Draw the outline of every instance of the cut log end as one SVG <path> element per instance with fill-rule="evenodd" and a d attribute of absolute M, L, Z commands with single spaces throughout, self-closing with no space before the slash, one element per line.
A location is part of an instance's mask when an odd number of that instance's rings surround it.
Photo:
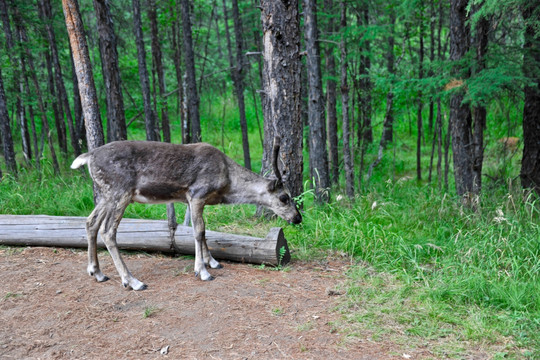
<path fill-rule="evenodd" d="M 278 266 L 282 266 L 288 264 L 290 261 L 291 257 L 289 248 L 282 229 L 283 228 L 277 227 L 271 228 L 265 240 L 271 241 L 276 243 L 275 251 Z"/>

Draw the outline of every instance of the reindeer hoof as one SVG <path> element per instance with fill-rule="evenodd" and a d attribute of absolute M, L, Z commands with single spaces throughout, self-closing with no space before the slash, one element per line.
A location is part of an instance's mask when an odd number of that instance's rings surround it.
<path fill-rule="evenodd" d="M 126 280 L 122 281 L 122 285 L 124 288 L 131 289 L 135 291 L 141 291 L 147 289 L 147 285 L 134 278 L 130 280 Z"/>
<path fill-rule="evenodd" d="M 219 263 L 219 262 L 214 259 L 211 259 L 208 265 L 213 269 L 220 269 L 224 267 Z"/>
<path fill-rule="evenodd" d="M 207 275 L 205 276 L 204 274 L 197 272 L 195 272 L 195 277 L 199 277 L 197 276 L 201 275 L 201 280 L 206 281 L 211 281 L 215 279 L 214 277 L 207 272 L 206 273 Z"/>
<path fill-rule="evenodd" d="M 142 291 L 147 289 L 147 285 L 143 283 L 142 286 L 141 286 L 137 288 L 133 288 L 133 290 L 138 291 Z"/>

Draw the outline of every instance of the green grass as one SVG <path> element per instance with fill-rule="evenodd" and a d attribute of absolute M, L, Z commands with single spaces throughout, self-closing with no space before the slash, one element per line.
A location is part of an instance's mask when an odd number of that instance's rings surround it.
<path fill-rule="evenodd" d="M 343 314 L 343 319 L 332 327 L 350 337 L 369 336 L 375 341 L 390 338 L 399 343 L 420 347 L 427 342 L 435 357 L 461 358 L 478 346 L 494 358 L 540 358 L 540 213 L 538 200 L 524 198 L 514 179 L 519 171 L 519 156 L 502 155 L 493 140 L 506 133 L 498 127 L 486 136 L 490 141 L 486 150 L 484 189 L 477 212 L 460 207 L 460 200 L 453 196 L 451 173 L 449 192 L 440 191 L 436 181 L 432 185 L 411 179 L 414 169 L 415 138 L 406 134 L 407 123 L 396 122 L 396 140 L 375 171 L 370 183 L 352 202 L 344 196 L 343 185 L 332 190 L 330 203 L 316 206 L 307 181 L 302 199 L 304 223 L 293 227 L 278 219 L 270 221 L 254 217 L 255 207 L 250 205 L 210 206 L 205 209 L 205 218 L 209 229 L 264 237 L 271 226 L 283 226 L 293 258 L 307 260 L 335 254 L 350 256 L 353 264 L 347 273 L 338 310 Z M 44 161 L 42 177 L 31 170 L 21 169 L 18 180 L 6 176 L 0 183 L 0 214 L 41 214 L 87 216 L 93 208 L 92 184 L 86 173 L 68 169 L 70 159 L 62 162 L 62 176 L 53 175 L 49 164 Z M 240 163 L 242 158 L 240 134 L 235 130 L 236 120 L 233 105 L 227 105 L 224 122 L 211 120 L 220 118 L 223 108 L 217 101 L 205 111 L 203 135 L 210 134 L 205 140 L 217 146 Z M 125 217 L 164 219 L 167 213 L 164 205 L 131 204 L 127 209 Z M 251 118 L 252 157 L 255 170 L 260 167 L 261 151 L 257 128 Z M 135 127 L 130 135 L 131 139 L 144 139 L 142 127 Z M 429 159 L 429 144 L 423 149 L 424 179 Z M 367 157 L 367 164 L 375 158 L 375 145 Z M 184 206 L 177 205 L 178 218 L 182 219 Z M 173 137 L 178 138 L 179 129 L 173 126 Z M 148 307 L 149 316 L 156 310 Z"/>

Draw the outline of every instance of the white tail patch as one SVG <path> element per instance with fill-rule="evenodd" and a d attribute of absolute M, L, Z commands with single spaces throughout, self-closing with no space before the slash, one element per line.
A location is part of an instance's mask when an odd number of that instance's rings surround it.
<path fill-rule="evenodd" d="M 88 159 L 87 154 L 83 154 L 79 156 L 73 161 L 73 162 L 70 167 L 72 168 L 70 169 L 76 169 L 88 163 Z"/>

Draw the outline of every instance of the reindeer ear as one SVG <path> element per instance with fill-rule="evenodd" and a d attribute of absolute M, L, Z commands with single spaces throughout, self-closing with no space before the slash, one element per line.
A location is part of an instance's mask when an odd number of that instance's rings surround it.
<path fill-rule="evenodd" d="M 281 140 L 279 136 L 274 137 L 274 142 L 272 154 L 272 160 L 271 160 L 274 173 L 280 183 L 281 183 L 282 179 L 282 176 L 279 170 L 278 163 L 278 159 L 280 146 L 280 142 Z"/>
<path fill-rule="evenodd" d="M 273 192 L 277 190 L 283 186 L 281 180 L 277 179 L 276 180 L 272 180 L 268 183 L 267 188 L 267 189 L 269 192 Z"/>
<path fill-rule="evenodd" d="M 277 180 L 272 180 L 268 183 L 267 188 L 267 190 L 270 192 L 274 192 L 276 190 Z"/>

